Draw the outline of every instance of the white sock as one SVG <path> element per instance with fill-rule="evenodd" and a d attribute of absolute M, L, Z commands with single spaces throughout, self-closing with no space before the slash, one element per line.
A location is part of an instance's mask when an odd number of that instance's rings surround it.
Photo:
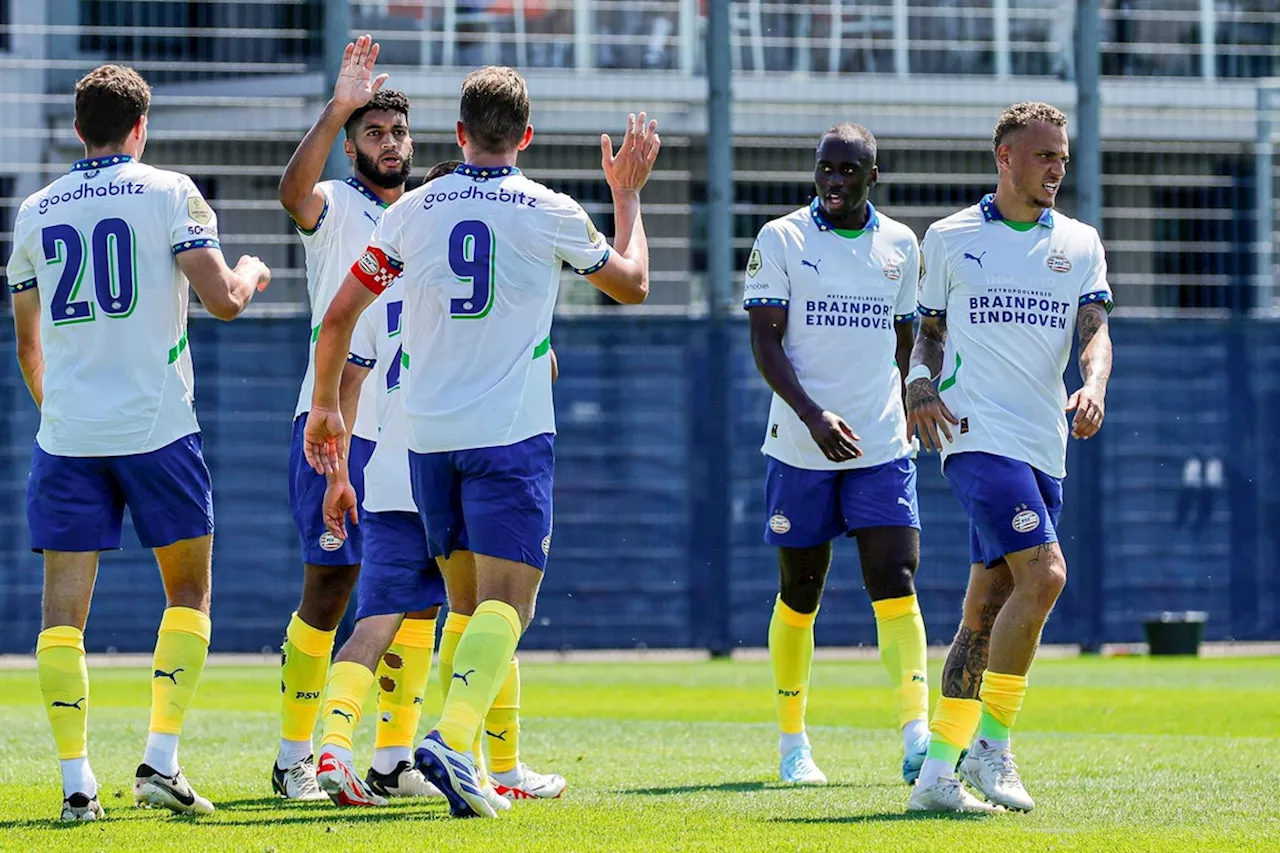
<path fill-rule="evenodd" d="M 807 733 L 803 731 L 795 734 L 781 733 L 779 743 L 779 750 L 781 755 L 785 755 L 793 749 L 800 746 L 809 746 L 809 740 L 807 737 Z"/>
<path fill-rule="evenodd" d="M 505 785 L 510 785 L 520 781 L 520 767 L 519 763 L 516 767 L 508 771 L 500 772 L 490 770 L 489 775 Z"/>
<path fill-rule="evenodd" d="M 910 750 L 921 737 L 929 734 L 928 721 L 924 719 L 917 719 L 909 722 L 904 726 L 901 731 L 903 739 L 904 751 Z"/>
<path fill-rule="evenodd" d="M 330 754 L 336 759 L 349 767 L 353 766 L 353 754 L 351 750 L 334 744 L 322 744 L 321 749 L 321 754 Z"/>
<path fill-rule="evenodd" d="M 276 762 L 278 769 L 285 770 L 308 758 L 313 756 L 313 745 L 310 739 L 303 741 L 296 741 L 281 739 L 278 755 Z"/>
<path fill-rule="evenodd" d="M 922 788 L 935 784 L 940 778 L 953 776 L 955 771 L 954 765 L 950 765 L 947 760 L 936 758 L 926 758 L 916 784 Z"/>
<path fill-rule="evenodd" d="M 91 798 L 96 795 L 98 787 L 96 779 L 89 764 L 87 757 L 60 760 L 64 798 L 76 793 L 82 793 Z"/>
<path fill-rule="evenodd" d="M 382 774 L 390 774 L 403 761 L 407 761 L 412 765 L 413 761 L 410 747 L 385 747 L 376 749 L 373 757 L 372 766 L 375 771 Z"/>
<path fill-rule="evenodd" d="M 143 762 L 164 776 L 174 776 L 178 771 L 177 752 L 178 748 L 179 736 L 175 734 L 148 732 L 147 740 L 143 758 Z"/>
<path fill-rule="evenodd" d="M 973 744 L 973 749 L 985 751 L 994 750 L 1009 750 L 1010 746 L 1010 741 L 1006 739 L 999 740 L 987 738 L 976 738 Z"/>

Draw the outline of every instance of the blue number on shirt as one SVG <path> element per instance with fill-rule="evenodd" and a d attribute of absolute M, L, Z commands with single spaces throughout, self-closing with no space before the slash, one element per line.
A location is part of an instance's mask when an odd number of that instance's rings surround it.
<path fill-rule="evenodd" d="M 403 344 L 396 351 L 386 372 L 386 388 L 387 392 L 393 391 L 400 386 L 402 368 Z M 403 305 L 402 301 L 387 302 L 387 323 L 388 337 L 398 337 L 402 330 L 401 322 Z"/>
<path fill-rule="evenodd" d="M 99 221 L 92 234 L 92 259 L 95 301 L 107 317 L 122 318 L 129 316 L 136 306 L 136 257 L 132 230 L 127 222 L 117 217 Z M 97 318 L 94 301 L 78 299 L 87 267 L 85 237 L 72 225 L 60 224 L 42 228 L 42 242 L 47 264 L 63 264 L 63 270 L 51 301 L 51 319 L 55 326 L 92 321 Z"/>
<path fill-rule="evenodd" d="M 486 223 L 475 220 L 465 220 L 457 224 L 451 233 L 449 243 L 449 261 L 451 269 L 460 282 L 472 285 L 472 294 L 465 298 L 454 298 L 450 300 L 451 317 L 455 319 L 479 319 L 487 316 L 493 305 L 494 240 L 492 232 Z"/>
<path fill-rule="evenodd" d="M 74 301 L 79 293 L 85 271 L 84 259 L 85 247 L 83 236 L 72 225 L 60 224 L 42 228 L 42 242 L 47 264 L 63 264 L 63 269 L 51 303 L 51 319 L 55 326 L 95 320 L 94 305 L 88 300 Z"/>
<path fill-rule="evenodd" d="M 122 318 L 129 316 L 136 306 L 136 258 L 132 228 L 121 218 L 109 218 L 99 222 L 94 229 L 92 243 L 96 298 L 107 317 Z"/>

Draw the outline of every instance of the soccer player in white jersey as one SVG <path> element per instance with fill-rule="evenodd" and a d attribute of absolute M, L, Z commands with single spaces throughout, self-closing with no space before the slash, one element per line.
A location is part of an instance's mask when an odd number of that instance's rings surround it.
<path fill-rule="evenodd" d="M 404 272 L 404 391 L 413 496 L 426 529 L 430 554 L 443 557 L 446 582 L 453 588 L 451 555 L 463 550 L 473 554 L 478 603 L 457 647 L 443 714 L 414 755 L 418 766 L 448 798 L 454 816 L 496 816 L 482 791 L 471 754 L 476 736 L 506 675 L 520 635 L 529 622 L 551 543 L 554 411 L 551 398 L 550 330 L 562 265 L 566 263 L 618 302 L 641 303 L 648 293 L 648 255 L 638 198 L 660 148 L 655 124 L 631 116 L 620 153 L 614 156 L 608 136 L 601 137 L 604 170 L 613 194 L 618 246 L 612 251 L 578 203 L 523 176 L 514 164 L 533 136 L 526 83 L 514 69 L 489 67 L 470 73 L 463 82 L 457 138 L 466 162 L 456 172 L 409 193 L 388 211 L 324 317 L 317 348 L 317 383 L 304 438 L 309 462 L 329 474 L 342 464 L 344 423 L 337 405 L 339 378 L 357 318 L 387 285 Z"/>
<path fill-rule="evenodd" d="M 781 781 L 825 785 L 827 778 L 814 762 L 804 723 L 814 645 L 814 625 L 832 555 L 832 540 L 845 534 L 857 539 L 864 582 L 875 612 L 880 652 L 897 695 L 899 725 L 904 744 L 903 777 L 911 784 L 918 773 L 928 744 L 925 631 L 913 583 L 919 560 L 919 528 L 915 466 L 911 459 L 902 400 L 902 382 L 911 348 L 920 247 L 910 229 L 876 210 L 867 197 L 878 178 L 876 138 L 865 128 L 845 122 L 829 129 L 818 142 L 814 178 L 816 195 L 811 204 L 764 226 L 749 257 L 744 292 L 756 365 L 774 392 L 762 452 L 767 456 L 765 540 L 778 548 L 780 587 L 768 633 L 780 727 Z"/>
<path fill-rule="evenodd" d="M 105 64 L 80 79 L 75 88 L 75 126 L 86 152 L 70 171 L 24 201 L 17 214 L 8 269 L 19 361 L 28 388 L 41 414 L 28 484 L 27 511 L 33 550 L 44 553 L 43 626 L 37 642 L 37 670 L 60 761 L 64 795 L 62 820 L 90 820 L 102 817 L 97 781 L 87 759 L 88 680 L 83 637 L 101 551 L 119 549 L 123 510 L 128 506 L 141 545 L 154 549 L 166 595 L 153 662 L 151 715 L 145 751 L 133 785 L 135 801 L 190 814 L 211 814 L 214 806 L 191 788 L 177 762 L 178 739 L 207 656 L 210 633 L 210 577 L 213 516 L 210 478 L 202 454 L 187 333 L 188 281 L 212 316 L 231 321 L 270 280 L 270 271 L 257 258 L 245 256 L 230 270 L 220 250 L 216 216 L 188 176 L 143 165 L 150 89 L 131 68 Z"/>
<path fill-rule="evenodd" d="M 361 386 L 375 370 L 379 440 L 366 469 L 366 492 L 359 512 L 345 468 L 331 476 L 325 499 L 326 523 L 338 538 L 347 538 L 346 516 L 364 527 L 364 558 L 357 587 L 357 620 L 352 635 L 335 656 L 323 705 L 324 736 L 320 747 L 318 781 L 338 805 L 380 805 L 385 797 L 402 795 L 398 782 L 412 765 L 412 740 L 419 720 L 426 676 L 413 680 L 408 658 L 414 647 L 402 642 L 406 624 L 413 628 L 429 658 L 439 605 L 451 591 L 449 623 L 442 646 L 442 672 L 451 672 L 452 650 L 474 608 L 474 578 L 466 589 L 445 591 L 441 572 L 428 551 L 426 533 L 412 496 L 408 462 L 407 421 L 401 399 L 403 371 L 403 302 L 401 281 L 396 279 L 358 320 L 340 387 L 340 403 L 346 424 L 355 421 Z M 499 783 L 485 791 L 495 809 L 508 806 L 507 799 L 556 798 L 566 789 L 563 776 L 537 773 L 519 762 L 519 668 L 514 659 L 483 728 L 489 740 L 494 779 Z M 364 696 L 376 679 L 379 686 L 379 730 L 394 729 L 395 738 L 376 743 L 373 766 L 362 783 L 352 768 L 351 739 L 361 717 Z M 462 162 L 454 160 L 434 165 L 423 180 L 428 183 L 453 172 Z M 438 790 L 423 781 L 420 786 L 438 795 Z M 446 696 L 451 678 L 440 680 Z"/>
<path fill-rule="evenodd" d="M 1027 677 L 1045 622 L 1065 583 L 1067 571 L 1055 528 L 1060 515 L 1068 429 L 1078 439 L 1090 439 L 1101 427 L 1112 358 L 1107 318 L 1112 302 L 1103 247 L 1095 229 L 1053 210 L 1069 161 L 1066 118 L 1058 109 L 1043 103 L 1020 103 L 1006 110 L 995 127 L 993 143 L 999 178 L 995 194 L 930 226 L 923 243 L 924 274 L 920 288 L 921 327 L 914 346 L 907 393 L 908 424 L 943 455 L 943 472 L 970 516 L 971 565 L 961 624 L 944 667 L 941 698 L 931 723 L 932 743 L 908 808 L 927 811 L 1029 810 L 1034 807 L 1014 764 L 1008 738 L 1027 688 Z M 1082 387 L 1067 397 L 1063 379 L 1075 329 L 1078 333 Z M 964 746 L 970 746 L 958 773 L 988 800 L 985 804 L 966 792 L 952 772 Z"/>
<path fill-rule="evenodd" d="M 302 430 L 311 399 L 314 376 L 314 342 L 324 313 L 351 265 L 364 249 L 381 212 L 402 195 L 414 154 L 408 124 L 409 103 L 402 93 L 381 89 L 388 75 L 372 75 L 379 48 L 367 35 L 348 45 L 331 100 L 293 155 L 280 181 L 279 198 L 295 223 L 305 249 L 312 322 L 308 364 L 296 406 L 290 457 L 290 501 L 304 564 L 302 597 L 287 626 L 281 674 L 282 698 L 280 745 L 272 770 L 272 789 L 286 798 L 306 800 L 326 798 L 316 783 L 311 736 L 320 710 L 320 701 L 336 631 L 348 604 L 361 562 L 361 531 L 357 528 L 345 543 L 326 532 L 321 511 L 326 482 L 307 465 L 302 452 Z M 350 440 L 351 478 L 358 493 L 363 493 L 363 470 L 376 442 L 376 416 L 370 383 Z M 344 149 L 352 161 L 353 175 L 341 181 L 320 181 L 325 162 L 339 133 L 345 132 Z M 405 779 L 405 788 L 416 787 L 415 780 Z"/>

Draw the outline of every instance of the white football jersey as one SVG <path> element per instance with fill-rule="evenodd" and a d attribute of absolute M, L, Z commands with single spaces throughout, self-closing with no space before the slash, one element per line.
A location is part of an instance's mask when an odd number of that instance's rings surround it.
<path fill-rule="evenodd" d="M 775 305 L 789 308 L 783 348 L 805 392 L 821 407 L 842 417 L 859 437 L 860 458 L 838 463 L 827 459 L 799 417 L 781 397 L 773 395 L 762 452 L 786 464 L 811 471 L 868 468 L 909 455 L 899 369 L 895 363 L 897 340 L 894 324 L 914 319 L 920 256 L 916 237 L 908 227 L 876 211 L 869 202 L 867 227 L 844 237 L 825 219 L 816 200 L 810 205 L 766 224 L 757 237 L 747 265 L 744 289 L 744 307 Z"/>
<path fill-rule="evenodd" d="M 49 454 L 76 457 L 117 456 L 151 452 L 200 429 L 193 409 L 194 383 L 187 336 L 188 284 L 174 256 L 189 249 L 219 246 L 216 216 L 189 177 L 143 164 L 123 154 L 77 161 L 70 172 L 23 201 L 14 224 L 14 246 L 7 270 L 12 292 L 38 287 L 41 305 L 41 337 L 45 367 L 38 445 Z"/>
<path fill-rule="evenodd" d="M 362 509 L 372 512 L 401 511 L 416 512 L 410 481 L 408 461 L 407 421 L 401 395 L 403 372 L 403 286 L 396 279 L 362 315 L 353 334 L 349 361 L 373 370 L 365 379 L 360 405 L 364 405 L 365 389 L 371 388 L 376 403 L 377 441 L 375 449 L 364 470 L 365 488 Z"/>
<path fill-rule="evenodd" d="M 919 307 L 922 315 L 946 317 L 947 337 L 939 389 L 943 400 L 961 424 L 952 427 L 953 443 L 944 442 L 943 461 L 952 453 L 979 451 L 1020 460 L 1049 475 L 1063 478 L 1068 430 L 1064 373 L 1069 359 L 1079 306 L 1097 301 L 1110 310 L 1112 301 L 1103 246 L 1096 229 L 1055 211 L 1046 210 L 1029 231 L 1003 220 L 991 196 L 930 226 L 923 241 L 924 273 L 920 284 Z"/>
<path fill-rule="evenodd" d="M 375 225 L 387 206 L 366 186 L 354 177 L 339 181 L 323 181 L 315 186 L 325 198 L 325 205 L 316 226 L 310 231 L 296 228 L 304 244 L 308 292 L 311 308 L 311 327 L 307 366 L 295 410 L 295 417 L 310 412 L 315 376 L 315 345 L 324 315 L 355 260 L 365 249 Z M 371 384 L 366 381 L 353 431 L 356 436 L 372 440 L 376 438 L 375 404 Z"/>
<path fill-rule="evenodd" d="M 516 167 L 463 167 L 409 193 L 385 212 L 353 273 L 377 292 L 403 271 L 405 373 L 402 394 L 408 419 L 410 450 L 421 453 L 510 445 L 555 430 L 551 391 L 550 330 L 563 263 L 585 276 L 603 267 L 611 249 L 577 202 L 523 176 Z"/>

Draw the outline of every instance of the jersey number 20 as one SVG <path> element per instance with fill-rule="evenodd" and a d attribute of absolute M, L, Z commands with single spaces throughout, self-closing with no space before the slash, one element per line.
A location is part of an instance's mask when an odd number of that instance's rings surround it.
<path fill-rule="evenodd" d="M 47 264 L 63 264 L 62 272 L 51 302 L 51 320 L 55 326 L 96 320 L 95 301 L 106 316 L 114 318 L 129 317 L 136 306 L 135 265 L 133 232 L 128 223 L 121 218 L 109 218 L 100 221 L 94 229 L 91 240 L 94 300 L 78 299 L 86 270 L 86 242 L 83 234 L 67 223 L 42 228 L 42 243 Z"/>
<path fill-rule="evenodd" d="M 472 295 L 464 298 L 451 298 L 450 303 L 450 314 L 453 319 L 480 319 L 488 315 L 493 305 L 494 293 L 494 239 L 492 231 L 486 223 L 476 220 L 465 220 L 458 223 L 451 232 L 449 242 L 449 264 L 454 274 L 461 283 L 472 285 Z"/>

